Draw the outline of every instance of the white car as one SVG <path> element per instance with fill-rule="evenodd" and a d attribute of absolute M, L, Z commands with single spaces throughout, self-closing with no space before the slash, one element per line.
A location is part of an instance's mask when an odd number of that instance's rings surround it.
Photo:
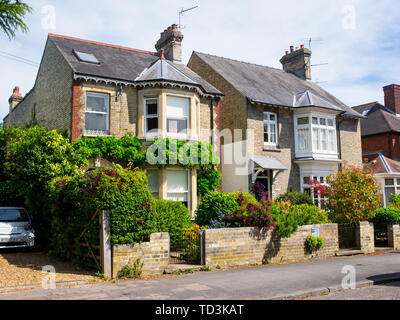
<path fill-rule="evenodd" d="M 32 226 L 32 219 L 28 213 L 24 208 L 4 207 L 0 207 L 0 249 L 9 248 L 22 248 L 33 247 L 35 240 L 35 234 L 34 230 Z"/>

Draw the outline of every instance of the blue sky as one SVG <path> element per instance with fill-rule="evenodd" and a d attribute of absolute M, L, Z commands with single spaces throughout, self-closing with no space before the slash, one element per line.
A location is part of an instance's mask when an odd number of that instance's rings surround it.
<path fill-rule="evenodd" d="M 39 63 L 41 58 L 48 33 L 55 33 L 153 51 L 160 34 L 165 28 L 178 21 L 178 10 L 196 5 L 200 7 L 185 15 L 182 21 L 186 28 L 182 30 L 185 36 L 183 43 L 184 63 L 188 61 L 193 50 L 273 67 L 281 68 L 279 60 L 290 45 L 299 46 L 304 43 L 307 47 L 309 37 L 324 40 L 312 44 L 312 64 L 329 63 L 326 65 L 312 68 L 312 79 L 347 104 L 352 106 L 373 101 L 383 102 L 383 86 L 394 83 L 400 84 L 400 2 L 396 0 L 330 0 L 276 1 L 254 0 L 243 1 L 235 0 L 117 0 L 111 1 L 97 0 L 45 1 L 27 1 L 34 9 L 34 13 L 26 19 L 31 31 L 27 35 L 19 33 L 11 42 L 4 34 L 0 34 L 0 51 L 15 55 Z M 38 68 L 6 58 L 0 54 L 0 120 L 8 113 L 8 100 L 14 87 L 18 85 L 24 95 L 34 84 Z M 55 15 L 48 15 L 54 9 Z"/>

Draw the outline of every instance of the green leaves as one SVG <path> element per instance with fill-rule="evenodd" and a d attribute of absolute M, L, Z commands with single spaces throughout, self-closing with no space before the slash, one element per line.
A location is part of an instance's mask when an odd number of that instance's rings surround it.
<path fill-rule="evenodd" d="M 0 1 L 0 29 L 7 35 L 9 39 L 15 38 L 16 32 L 19 28 L 22 32 L 27 33 L 29 29 L 23 20 L 26 14 L 32 12 L 32 8 L 23 2 L 19 1 L 12 2 L 8 0 Z"/>

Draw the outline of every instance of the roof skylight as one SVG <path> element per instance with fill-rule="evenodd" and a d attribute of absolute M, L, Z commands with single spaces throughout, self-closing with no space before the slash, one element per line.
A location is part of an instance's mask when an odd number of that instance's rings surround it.
<path fill-rule="evenodd" d="M 79 60 L 79 61 L 84 62 L 95 64 L 100 64 L 100 63 L 96 57 L 92 54 L 90 53 L 86 53 L 74 50 L 73 51 L 73 52 Z"/>

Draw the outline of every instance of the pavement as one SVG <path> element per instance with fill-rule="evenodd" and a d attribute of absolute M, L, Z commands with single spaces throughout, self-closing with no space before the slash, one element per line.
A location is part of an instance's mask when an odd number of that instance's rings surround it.
<path fill-rule="evenodd" d="M 343 267 L 352 266 L 356 272 L 356 279 L 358 287 L 362 287 L 396 280 L 400 280 L 400 252 L 391 251 L 385 254 L 379 255 L 334 258 L 309 262 L 279 265 L 268 265 L 260 267 L 204 272 L 179 276 L 173 278 L 164 277 L 149 281 L 142 280 L 120 281 L 116 283 L 108 282 L 69 288 L 64 287 L 53 290 L 34 290 L 5 294 L 0 294 L 0 300 L 17 300 L 21 299 L 36 300 L 87 300 L 100 299 L 133 300 L 137 299 L 154 300 L 252 300 L 275 299 L 292 299 L 342 290 L 341 283 L 346 274 L 342 273 Z"/>
<path fill-rule="evenodd" d="M 400 300 L 400 282 L 396 281 L 380 285 L 376 285 L 371 287 L 363 288 L 352 290 L 348 290 L 340 292 L 333 293 L 328 295 L 323 295 L 315 297 L 307 298 L 307 300 Z"/>

